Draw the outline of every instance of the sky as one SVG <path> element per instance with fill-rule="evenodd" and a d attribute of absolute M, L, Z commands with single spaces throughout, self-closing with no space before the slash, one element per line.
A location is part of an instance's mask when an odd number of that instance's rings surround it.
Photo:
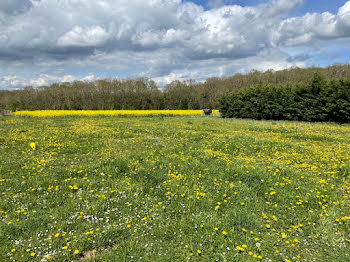
<path fill-rule="evenodd" d="M 350 1 L 342 0 L 189 0 L 0 0 L 0 88 L 9 90 L 31 86 L 36 87 L 50 84 L 55 82 L 86 81 L 108 78 L 134 78 L 145 77 L 153 80 L 161 87 L 172 81 L 191 79 L 202 81 L 210 77 L 223 77 L 255 70 L 263 71 L 271 69 L 278 70 L 294 67 L 326 66 L 338 63 L 350 63 Z"/>

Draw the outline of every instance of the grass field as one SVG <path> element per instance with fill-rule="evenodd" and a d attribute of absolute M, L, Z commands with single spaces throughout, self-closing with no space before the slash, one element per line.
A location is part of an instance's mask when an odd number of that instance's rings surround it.
<path fill-rule="evenodd" d="M 0 118 L 0 261 L 197 261 L 350 261 L 350 125 L 222 119 L 217 117 L 186 116 L 170 117 L 155 116 L 125 117 L 78 116 L 62 117 L 40 117 L 11 116 Z"/>

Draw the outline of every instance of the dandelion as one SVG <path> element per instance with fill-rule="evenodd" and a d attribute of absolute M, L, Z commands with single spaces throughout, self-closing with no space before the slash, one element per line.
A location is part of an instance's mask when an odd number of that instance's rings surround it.
<path fill-rule="evenodd" d="M 75 255 L 76 254 L 79 254 L 79 250 L 75 249 L 77 250 L 74 250 Z"/>
<path fill-rule="evenodd" d="M 238 251 L 242 251 L 242 253 L 245 249 L 244 248 L 240 246 L 236 246 L 236 248 Z"/>
<path fill-rule="evenodd" d="M 31 146 L 32 150 L 35 150 L 36 149 L 36 145 L 33 141 L 31 144 L 30 142 L 30 148 Z"/>

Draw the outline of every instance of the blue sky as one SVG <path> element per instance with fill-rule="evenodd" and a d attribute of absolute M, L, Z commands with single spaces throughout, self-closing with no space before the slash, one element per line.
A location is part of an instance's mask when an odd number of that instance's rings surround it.
<path fill-rule="evenodd" d="M 11 89 L 77 80 L 88 81 L 105 78 L 147 77 L 152 79 L 161 86 L 176 80 L 192 79 L 202 81 L 211 76 L 225 77 L 238 73 L 246 73 L 254 69 L 262 71 L 270 69 L 277 70 L 293 67 L 328 66 L 337 63 L 349 63 L 350 55 L 350 1 L 342 0 L 212 0 L 208 1 L 151 0 L 0 0 L 0 89 Z"/>
<path fill-rule="evenodd" d="M 306 0 L 303 4 L 295 8 L 295 10 L 291 12 L 291 15 L 300 15 L 304 14 L 308 12 L 314 12 L 321 13 L 327 11 L 333 13 L 337 12 L 339 7 L 343 6 L 347 1 L 345 0 Z M 267 4 L 268 0 L 223 0 L 219 2 L 221 2 L 224 4 L 230 5 L 251 6 L 255 6 L 266 2 Z M 192 2 L 196 4 L 201 5 L 206 9 L 211 9 L 207 6 L 209 1 L 198 0 L 188 1 L 182 1 L 185 2 Z"/>

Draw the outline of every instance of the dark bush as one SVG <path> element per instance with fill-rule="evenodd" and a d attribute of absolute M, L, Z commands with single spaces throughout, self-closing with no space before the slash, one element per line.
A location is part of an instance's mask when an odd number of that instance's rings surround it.
<path fill-rule="evenodd" d="M 241 89 L 223 96 L 220 101 L 220 112 L 222 117 L 229 118 L 235 117 L 240 118 L 265 119 L 276 120 L 294 120 L 315 122 L 316 121 L 328 121 L 346 123 L 350 123 L 350 80 L 334 80 L 328 81 L 321 75 L 316 73 L 310 84 L 292 84 L 281 86 L 266 83 L 262 83 L 245 89 Z"/>

